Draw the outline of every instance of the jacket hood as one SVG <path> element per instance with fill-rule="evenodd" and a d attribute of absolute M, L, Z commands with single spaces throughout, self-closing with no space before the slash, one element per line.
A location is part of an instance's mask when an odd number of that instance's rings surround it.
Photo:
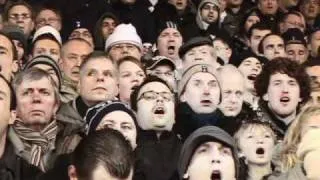
<path fill-rule="evenodd" d="M 220 9 L 220 2 L 219 4 L 218 0 L 202 0 L 199 4 L 198 8 L 197 9 L 196 18 L 196 22 L 200 29 L 202 30 L 206 30 L 209 26 L 210 24 L 207 23 L 202 20 L 201 14 L 201 10 L 204 5 L 204 4 L 209 3 L 211 3 L 215 5 Z M 214 23 L 219 23 L 219 19 L 220 13 L 218 13 L 218 18 L 216 22 Z"/>
<path fill-rule="evenodd" d="M 238 158 L 238 154 L 234 139 L 227 133 L 221 129 L 217 127 L 213 126 L 206 126 L 201 128 L 200 128 L 193 132 L 186 140 L 182 147 L 182 148 L 178 162 L 178 170 L 179 180 L 182 180 L 185 173 L 189 165 L 189 163 L 192 157 L 194 152 L 198 146 L 205 142 L 212 141 L 216 141 L 221 143 L 226 146 L 230 147 L 232 151 L 235 164 L 236 175 L 236 179 L 238 179 L 239 175 L 239 166 L 240 166 Z"/>

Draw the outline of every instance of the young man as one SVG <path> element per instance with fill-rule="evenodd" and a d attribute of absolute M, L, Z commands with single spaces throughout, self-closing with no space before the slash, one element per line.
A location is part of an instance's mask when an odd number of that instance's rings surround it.
<path fill-rule="evenodd" d="M 257 94 L 261 100 L 261 109 L 263 113 L 263 117 L 267 120 L 271 122 L 277 136 L 278 140 L 282 139 L 288 127 L 295 118 L 299 110 L 299 105 L 305 103 L 309 99 L 310 93 L 309 78 L 303 67 L 301 67 L 298 63 L 291 60 L 287 58 L 277 58 L 273 60 L 266 63 L 263 68 L 261 73 L 258 76 L 255 82 L 255 87 Z"/>
<path fill-rule="evenodd" d="M 213 179 L 234 180 L 238 180 L 239 177 L 240 167 L 238 156 L 237 148 L 233 139 L 233 138 L 224 131 L 217 127 L 213 126 L 207 126 L 201 128 L 197 130 L 189 136 L 183 145 L 180 155 L 177 171 L 178 171 L 178 179 L 181 180 L 187 179 L 188 180 L 196 180 L 203 179 L 201 180 Z"/>
<path fill-rule="evenodd" d="M 56 29 L 51 26 L 47 25 L 40 28 L 35 32 L 30 49 L 30 59 L 31 59 L 39 55 L 45 55 L 49 56 L 57 62 L 59 62 L 60 57 L 61 53 L 62 40 L 60 34 Z"/>
<path fill-rule="evenodd" d="M 266 58 L 269 60 L 271 60 L 277 57 L 286 57 L 284 41 L 282 37 L 276 34 L 269 34 L 265 36 L 261 41 L 258 48 L 260 54 L 261 54 Z"/>
<path fill-rule="evenodd" d="M 118 94 L 118 76 L 116 68 L 114 64 L 110 59 L 106 57 L 104 52 L 94 52 L 87 57 L 83 62 L 80 67 L 80 78 L 78 86 L 79 90 L 79 94 L 76 98 L 69 102 L 62 105 L 59 110 L 57 114 L 57 120 L 66 126 L 72 127 L 73 132 L 68 132 L 67 137 L 63 143 L 59 144 L 62 146 L 57 147 L 57 152 L 62 153 L 67 153 L 72 152 L 77 144 L 77 141 L 73 142 L 68 142 L 68 138 L 73 139 L 74 139 L 74 134 L 80 133 L 84 133 L 84 129 L 82 128 L 86 123 L 83 119 L 89 107 L 93 106 L 103 101 L 114 100 Z"/>
<path fill-rule="evenodd" d="M 306 40 L 304 39 L 304 35 L 299 29 L 295 28 L 290 28 L 284 33 L 282 35 L 283 38 L 285 43 L 285 50 L 288 58 L 299 63 L 300 64 L 302 64 L 306 62 L 309 55 L 309 52 L 307 46 Z"/>
<path fill-rule="evenodd" d="M 105 50 L 108 55 L 114 62 L 118 62 L 119 60 L 120 59 L 126 56 L 132 56 L 138 59 L 140 59 L 142 55 L 142 43 L 141 39 L 138 34 L 137 35 L 136 28 L 131 24 L 120 24 L 115 28 L 113 33 L 110 35 L 106 41 L 105 46 Z"/>
<path fill-rule="evenodd" d="M 139 133 L 138 145 L 136 150 L 138 158 L 142 163 L 137 171 L 148 180 L 167 180 L 172 176 L 176 167 L 181 145 L 181 143 L 177 136 L 172 132 L 172 128 L 175 121 L 175 99 L 173 91 L 165 81 L 155 76 L 149 76 L 140 86 L 135 89 L 131 95 L 131 106 L 134 111 L 136 111 L 138 124 L 141 130 Z"/>
<path fill-rule="evenodd" d="M 249 41 L 248 43 L 250 47 L 251 51 L 257 55 L 259 55 L 258 47 L 261 41 L 266 35 L 271 33 L 271 29 L 265 24 L 261 23 L 257 23 L 253 25 L 252 26 L 249 30 L 248 37 L 249 37 Z"/>
<path fill-rule="evenodd" d="M 111 129 L 105 129 L 103 130 L 95 131 L 90 134 L 83 139 L 74 151 L 71 164 L 68 169 L 69 180 L 79 180 L 83 179 L 90 180 L 99 180 L 103 179 L 108 180 L 115 180 L 119 179 L 124 180 L 132 180 L 134 163 L 134 157 L 132 149 L 129 143 L 121 133 L 115 130 Z"/>
<path fill-rule="evenodd" d="M 13 124 L 13 128 L 9 136 L 12 142 L 17 149 L 18 155 L 29 163 L 38 167 L 44 172 L 50 168 L 55 157 L 54 152 L 58 130 L 58 127 L 55 115 L 59 107 L 60 103 L 58 90 L 55 83 L 52 79 L 50 75 L 46 72 L 37 68 L 32 68 L 21 72 L 14 78 L 13 85 L 17 99 L 17 105 L 16 109 L 17 117 Z"/>
<path fill-rule="evenodd" d="M 34 179 L 40 171 L 35 167 L 29 164 L 23 159 L 19 157 L 15 154 L 13 144 L 9 141 L 8 137 L 9 125 L 13 124 L 15 120 L 15 115 L 16 101 L 15 94 L 8 80 L 0 74 L 0 96 L 2 100 L 0 101 L 1 105 L 0 111 L 2 115 L 1 114 L 0 133 L 0 165 L 1 163 L 0 169 L 1 173 L 0 174 L 0 179 L 5 179 L 3 180 L 12 179 L 9 177 L 15 177 L 15 179 L 27 180 L 28 179 Z"/>

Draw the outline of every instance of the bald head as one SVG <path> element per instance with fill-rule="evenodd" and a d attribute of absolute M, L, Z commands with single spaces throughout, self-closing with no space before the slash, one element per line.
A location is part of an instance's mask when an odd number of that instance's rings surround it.
<path fill-rule="evenodd" d="M 225 116 L 233 116 L 231 117 L 237 116 L 240 112 L 242 108 L 243 100 L 243 96 L 245 88 L 244 82 L 244 78 L 242 74 L 235 66 L 231 65 L 224 65 L 219 71 L 219 80 L 221 87 L 222 100 L 219 106 L 220 110 L 222 111 Z"/>

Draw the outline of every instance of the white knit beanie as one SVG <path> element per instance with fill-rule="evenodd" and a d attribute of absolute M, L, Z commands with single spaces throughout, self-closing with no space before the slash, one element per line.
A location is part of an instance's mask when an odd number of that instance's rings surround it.
<path fill-rule="evenodd" d="M 108 53 L 112 46 L 121 43 L 127 43 L 132 44 L 136 46 L 142 51 L 142 41 L 138 34 L 137 33 L 136 28 L 131 24 L 120 24 L 115 28 L 114 32 L 110 35 L 106 41 L 105 46 L 106 53 L 107 51 Z"/>

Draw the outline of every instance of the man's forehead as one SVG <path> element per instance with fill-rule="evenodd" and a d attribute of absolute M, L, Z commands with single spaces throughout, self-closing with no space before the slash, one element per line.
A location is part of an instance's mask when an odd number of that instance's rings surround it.
<path fill-rule="evenodd" d="M 50 80 L 49 77 L 43 77 L 39 79 L 23 79 L 19 87 L 23 89 L 29 88 L 33 88 L 37 89 L 35 88 L 48 89 L 53 89 L 53 85 L 54 86 L 51 82 L 51 78 Z"/>
<path fill-rule="evenodd" d="M 23 12 L 28 11 L 26 12 L 30 13 L 30 9 L 26 6 L 22 4 L 20 4 L 12 6 L 9 10 L 9 13 Z"/>
<path fill-rule="evenodd" d="M 166 91 L 167 92 L 171 92 L 169 88 L 164 84 L 162 82 L 154 81 L 152 82 L 150 82 L 146 84 L 142 87 L 141 88 L 139 92 L 139 94 L 141 94 L 145 92 L 150 91 L 162 92 Z"/>
<path fill-rule="evenodd" d="M 168 28 L 164 29 L 161 33 L 161 34 L 170 33 L 179 33 L 180 35 L 180 32 L 175 28 Z"/>
<path fill-rule="evenodd" d="M 13 45 L 9 39 L 7 39 L 9 38 L 1 34 L 0 35 L 0 46 L 8 49 L 12 48 L 12 44 Z"/>

